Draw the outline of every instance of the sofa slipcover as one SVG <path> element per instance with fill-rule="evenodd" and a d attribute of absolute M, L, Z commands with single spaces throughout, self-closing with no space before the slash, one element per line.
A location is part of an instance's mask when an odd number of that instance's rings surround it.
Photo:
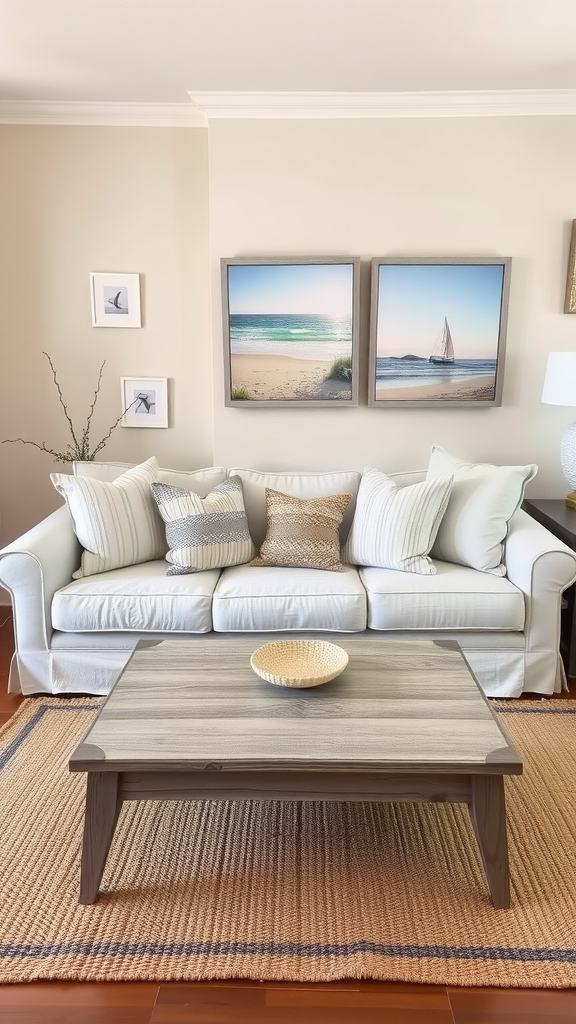
<path fill-rule="evenodd" d="M 140 639 L 152 642 L 170 635 L 205 635 L 209 659 L 209 639 L 217 634 L 245 630 L 259 633 L 294 630 L 382 632 L 391 639 L 455 639 L 487 696 L 515 697 L 526 691 L 548 694 L 561 690 L 564 679 L 559 643 L 562 592 L 576 579 L 576 554 L 520 509 L 513 514 L 505 541 L 503 577 L 435 560 L 436 576 L 364 567 L 349 567 L 343 574 L 311 569 L 240 566 L 167 578 L 163 561 L 148 562 L 75 581 L 72 576 L 80 564 L 81 551 L 68 509 L 64 506 L 0 551 L 0 582 L 12 594 L 16 647 L 10 670 L 9 689 L 26 693 L 108 693 Z M 343 545 L 352 520 L 361 474 L 355 471 L 281 472 L 235 469 L 242 479 L 249 528 L 256 547 L 265 535 L 266 486 L 307 499 L 332 493 L 353 494 L 340 532 Z M 205 494 L 227 474 L 221 466 L 188 473 L 164 470 L 166 482 Z M 127 469 L 127 465 L 89 463 L 74 470 L 111 481 Z M 425 471 L 390 475 L 401 486 L 424 480 Z"/>

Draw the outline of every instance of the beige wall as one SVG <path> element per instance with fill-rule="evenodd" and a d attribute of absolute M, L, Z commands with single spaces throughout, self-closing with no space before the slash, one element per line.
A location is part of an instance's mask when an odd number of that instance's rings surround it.
<path fill-rule="evenodd" d="M 431 443 L 436 442 L 467 458 L 505 463 L 538 462 L 541 471 L 529 491 L 534 495 L 562 496 L 567 490 L 559 465 L 560 432 L 575 416 L 573 410 L 540 405 L 547 350 L 576 348 L 576 317 L 562 314 L 571 221 L 576 215 L 576 128 L 574 117 L 542 118 L 501 118 L 314 121 L 215 121 L 210 128 L 210 181 L 215 383 L 214 420 L 216 462 L 264 467 L 361 467 L 368 463 L 386 470 L 426 467 Z M 269 255 L 355 255 L 363 257 L 362 347 L 368 351 L 369 263 L 372 256 L 403 255 L 512 256 L 512 274 L 503 401 L 502 408 L 458 409 L 285 409 L 224 408 L 223 397 L 218 259 L 222 256 Z"/>
<path fill-rule="evenodd" d="M 529 491 L 534 495 L 562 496 L 567 490 L 559 465 L 560 433 L 574 417 L 573 410 L 540 405 L 547 351 L 576 349 L 576 317 L 562 314 L 570 227 L 575 213 L 576 134 L 574 117 L 401 120 L 214 121 L 208 129 L 0 126 L 0 438 L 22 435 L 60 449 L 68 443 L 67 429 L 42 351 L 52 355 L 74 420 L 85 417 L 101 361 L 107 359 L 93 436 L 102 435 L 120 412 L 120 375 L 169 377 L 171 408 L 169 430 L 117 429 L 101 457 L 135 462 L 155 453 L 163 465 L 193 468 L 212 463 L 302 468 L 379 466 L 385 470 L 424 467 L 433 441 L 471 459 L 538 463 L 541 471 Z M 370 257 L 390 255 L 507 255 L 513 260 L 503 406 L 495 409 L 257 409 L 224 408 L 219 266 L 222 255 L 330 255 L 351 254 L 363 257 L 362 307 L 363 395 L 366 391 Z M 2 543 L 14 538 L 61 503 L 47 476 L 59 466 L 35 448 L 0 444 L 0 524 Z M 144 326 L 140 331 L 91 328 L 89 271 L 138 272 L 142 275 Z"/>
<path fill-rule="evenodd" d="M 106 360 L 101 392 L 93 420 L 93 440 L 99 440 L 121 412 L 120 376 L 156 376 L 169 378 L 170 429 L 116 429 L 100 458 L 137 462 L 155 453 L 162 465 L 193 468 L 212 463 L 211 336 L 209 296 L 207 131 L 203 129 L 0 126 L 0 438 L 23 436 L 65 450 L 70 438 L 43 350 L 52 356 L 73 421 L 84 423 L 102 361 Z M 62 503 L 49 480 L 49 473 L 64 468 L 31 446 L 0 445 L 0 509 L 2 542 L 8 542 Z M 143 325 L 141 329 L 91 328 L 90 271 L 138 272 L 142 275 Z"/>

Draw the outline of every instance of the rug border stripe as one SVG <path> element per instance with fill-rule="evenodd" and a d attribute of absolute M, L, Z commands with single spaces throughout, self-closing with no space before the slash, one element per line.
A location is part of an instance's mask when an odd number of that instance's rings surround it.
<path fill-rule="evenodd" d="M 0 771 L 4 769 L 14 755 L 33 730 L 41 721 L 46 713 L 54 711 L 82 711 L 87 710 L 96 711 L 95 705 L 82 705 L 68 706 L 58 705 L 50 706 L 49 704 L 40 706 L 35 712 L 31 718 L 22 728 L 0 757 Z M 7 726 L 11 724 L 11 719 L 6 724 Z"/>
<path fill-rule="evenodd" d="M 169 943 L 156 942 L 130 943 L 113 942 L 97 943 L 76 943 L 44 945 L 14 945 L 0 946 L 0 959 L 27 959 L 77 955 L 89 957 L 108 956 L 179 956 L 254 955 L 317 957 L 327 956 L 344 958 L 360 953 L 371 953 L 386 957 L 421 959 L 512 961 L 525 963 L 538 962 L 576 963 L 576 949 L 451 946 L 380 944 L 364 939 L 352 943 L 332 944 L 315 943 L 311 944 L 237 941 Z"/>

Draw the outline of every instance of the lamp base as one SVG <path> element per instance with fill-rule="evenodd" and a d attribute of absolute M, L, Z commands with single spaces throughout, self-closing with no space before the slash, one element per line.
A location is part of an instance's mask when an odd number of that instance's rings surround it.
<path fill-rule="evenodd" d="M 561 438 L 560 455 L 560 460 L 563 473 L 566 481 L 570 486 L 572 490 L 566 497 L 566 504 L 570 507 L 576 508 L 576 420 L 566 428 Z"/>

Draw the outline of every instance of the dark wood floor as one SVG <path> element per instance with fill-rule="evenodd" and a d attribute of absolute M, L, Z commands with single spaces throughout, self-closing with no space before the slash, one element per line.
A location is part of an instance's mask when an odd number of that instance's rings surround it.
<path fill-rule="evenodd" d="M 443 1024 L 576 1024 L 576 989 L 562 990 L 459 988 L 365 981 L 355 981 L 324 984 L 262 983 L 232 981 L 208 983 L 85 983 L 59 982 L 0 985 L 0 1024 L 262 1024 Z M 0 607 L 0 724 L 6 722 L 21 703 L 22 697 L 6 694 L 8 667 L 13 648 L 12 625 L 8 611 Z M 570 696 L 576 700 L 576 681 L 572 681 Z"/>

